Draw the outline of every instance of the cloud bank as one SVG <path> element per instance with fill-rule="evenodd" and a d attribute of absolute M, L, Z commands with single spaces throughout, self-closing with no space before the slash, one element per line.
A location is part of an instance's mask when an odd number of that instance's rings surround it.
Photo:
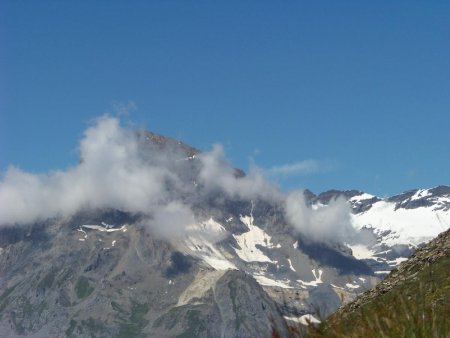
<path fill-rule="evenodd" d="M 211 151 L 190 155 L 176 142 L 152 142 L 148 133 L 136 131 L 122 127 L 118 118 L 104 116 L 97 119 L 84 133 L 79 145 L 80 163 L 64 171 L 57 171 L 38 175 L 29 173 L 12 166 L 7 169 L 0 182 L 0 226 L 28 224 L 54 217 L 68 217 L 83 209 L 114 209 L 143 215 L 143 222 L 155 233 L 165 237 L 182 234 L 185 228 L 197 221 L 191 198 L 218 192 L 228 197 L 246 200 L 265 200 L 284 205 L 286 220 L 301 233 L 317 240 L 344 238 L 352 231 L 349 208 L 344 201 L 338 201 L 315 211 L 306 205 L 302 191 L 285 194 L 265 178 L 263 171 L 255 166 L 245 175 L 228 164 L 222 147 L 216 144 Z M 287 166 L 275 167 L 273 171 L 286 174 L 314 169 L 317 164 L 312 160 Z"/>
<path fill-rule="evenodd" d="M 164 181 L 172 179 L 171 173 L 160 166 L 151 165 L 140 156 L 138 141 L 132 132 L 120 127 L 118 119 L 102 117 L 91 127 L 86 130 L 79 147 L 81 161 L 79 165 L 64 171 L 57 171 L 46 174 L 38 175 L 31 174 L 14 167 L 9 168 L 0 184 L 0 224 L 14 224 L 27 223 L 57 216 L 68 216 L 83 208 L 113 208 L 133 212 L 140 212 L 164 199 Z"/>

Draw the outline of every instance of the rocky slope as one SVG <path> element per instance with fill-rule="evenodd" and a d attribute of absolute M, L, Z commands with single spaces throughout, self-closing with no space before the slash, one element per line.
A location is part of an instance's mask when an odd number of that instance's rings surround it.
<path fill-rule="evenodd" d="M 448 320 L 450 313 L 450 276 L 448 272 L 450 268 L 450 230 L 447 230 L 423 247 L 415 251 L 411 257 L 388 275 L 380 284 L 360 296 L 354 301 L 341 308 L 329 318 L 321 329 L 311 331 L 311 336 L 358 337 L 370 335 L 376 337 L 410 336 L 431 337 L 447 337 L 450 330 L 450 324 Z"/>
<path fill-rule="evenodd" d="M 287 327 L 279 309 L 252 277 L 238 270 L 215 270 L 193 257 L 176 250 L 171 244 L 151 237 L 138 227 L 126 226 L 101 230 L 89 228 L 70 227 L 74 220 L 65 222 L 49 222 L 42 230 L 5 247 L 0 257 L 2 283 L 0 336 L 9 337 L 24 335 L 43 337 L 84 336 L 107 337 L 131 337 L 148 336 L 163 337 L 184 336 L 188 337 L 253 336 L 270 336 L 272 331 L 282 336 L 287 336 Z"/>

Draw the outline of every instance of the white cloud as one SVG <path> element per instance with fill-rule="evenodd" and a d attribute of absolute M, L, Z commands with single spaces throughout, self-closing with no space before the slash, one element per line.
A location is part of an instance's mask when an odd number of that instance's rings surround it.
<path fill-rule="evenodd" d="M 0 224 L 14 224 L 27 223 L 60 215 L 68 216 L 83 208 L 113 208 L 134 212 L 142 212 L 166 199 L 164 182 L 175 179 L 174 175 L 163 167 L 153 165 L 140 156 L 139 141 L 132 132 L 121 127 L 117 118 L 103 117 L 95 121 L 94 125 L 86 130 L 79 148 L 81 159 L 80 164 L 65 171 L 57 171 L 46 174 L 38 175 L 31 174 L 14 167 L 9 168 L 0 184 Z"/>
<path fill-rule="evenodd" d="M 146 225 L 156 234 L 166 238 L 182 237 L 189 226 L 195 223 L 195 217 L 189 206 L 177 201 L 172 201 L 167 204 L 159 207 L 155 209 L 151 218 L 145 221 Z"/>
<path fill-rule="evenodd" d="M 266 180 L 261 170 L 255 166 L 250 169 L 249 173 L 244 176 L 240 176 L 236 169 L 229 165 L 225 158 L 222 146 L 218 145 L 214 145 L 212 151 L 200 154 L 199 158 L 202 164 L 199 178 L 206 188 L 210 190 L 215 189 L 219 189 L 226 193 L 229 197 L 237 197 L 245 199 L 252 199 L 263 198 L 268 200 L 281 199 L 281 193 L 275 185 Z"/>
<path fill-rule="evenodd" d="M 304 195 L 302 191 L 296 191 L 289 194 L 286 199 L 285 206 L 286 217 L 289 223 L 302 234 L 313 240 L 321 242 L 343 242 L 355 236 L 356 231 L 351 224 L 350 207 L 348 203 L 343 199 L 339 198 L 329 203 L 329 205 L 321 206 L 314 210 L 306 204 Z"/>
<path fill-rule="evenodd" d="M 80 164 L 63 171 L 56 171 L 40 175 L 32 174 L 11 166 L 0 180 L 0 225 L 20 225 L 59 216 L 70 216 L 83 209 L 111 208 L 142 215 L 144 224 L 155 233 L 165 237 L 184 234 L 183 230 L 196 221 L 193 204 L 208 200 L 208 194 L 218 192 L 229 198 L 249 200 L 263 200 L 285 205 L 285 215 L 290 224 L 300 232 L 316 240 L 335 241 L 343 238 L 352 232 L 349 209 L 345 202 L 338 200 L 325 207 L 313 210 L 305 204 L 303 193 L 297 192 L 287 195 L 281 192 L 278 187 L 266 179 L 262 171 L 254 165 L 246 176 L 227 163 L 222 146 L 216 144 L 211 151 L 198 154 L 195 160 L 188 160 L 176 142 L 155 144 L 146 139 L 145 134 L 122 127 L 118 118 L 103 116 L 96 120 L 85 132 L 79 144 Z M 311 160 L 273 168 L 271 172 L 287 174 L 311 171 L 317 169 L 317 162 Z"/>

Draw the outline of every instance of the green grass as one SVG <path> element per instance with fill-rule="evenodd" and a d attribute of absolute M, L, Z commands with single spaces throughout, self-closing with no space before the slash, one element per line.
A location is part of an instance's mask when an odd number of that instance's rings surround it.
<path fill-rule="evenodd" d="M 182 305 L 184 306 L 175 307 L 171 309 L 166 313 L 160 317 L 153 323 L 153 327 L 156 328 L 160 327 L 163 325 L 166 330 L 171 330 L 178 324 L 182 323 L 183 327 L 185 331 L 173 337 L 184 338 L 197 337 L 200 332 L 204 332 L 207 328 L 207 319 L 203 315 L 201 310 L 201 306 L 193 305 Z"/>
<path fill-rule="evenodd" d="M 164 328 L 167 330 L 172 329 L 179 321 L 185 310 L 183 310 L 189 306 L 184 305 L 184 306 L 175 307 L 170 309 L 169 311 L 158 318 L 154 321 L 153 326 L 154 328 L 158 328 L 164 324 Z"/>
<path fill-rule="evenodd" d="M 142 332 L 143 328 L 147 325 L 148 322 L 145 317 L 149 310 L 149 305 L 146 303 L 139 303 L 135 301 L 131 301 L 131 306 L 130 313 L 128 319 L 124 320 L 123 317 L 121 318 L 122 322 L 120 326 L 119 332 L 117 336 L 118 338 L 135 337 L 142 337 L 146 336 Z M 124 312 L 124 310 L 117 303 L 113 302 L 112 306 L 115 310 L 119 312 L 122 317 Z"/>
<path fill-rule="evenodd" d="M 439 257 L 434 263 L 419 270 L 421 266 L 399 273 L 400 282 L 390 290 L 380 295 L 353 311 L 341 311 L 332 316 L 322 325 L 316 329 L 310 329 L 309 337 L 426 337 L 450 337 L 450 256 Z"/>
<path fill-rule="evenodd" d="M 94 290 L 95 289 L 91 286 L 87 277 L 81 276 L 77 281 L 75 285 L 75 292 L 78 298 L 81 299 L 88 297 Z"/>
<path fill-rule="evenodd" d="M 205 322 L 204 318 L 202 318 L 202 314 L 201 311 L 192 309 L 193 310 L 188 310 L 186 313 L 187 325 L 187 329 L 188 330 L 174 337 L 179 338 L 189 338 L 198 336 L 198 333 L 206 330 L 207 326 Z"/>

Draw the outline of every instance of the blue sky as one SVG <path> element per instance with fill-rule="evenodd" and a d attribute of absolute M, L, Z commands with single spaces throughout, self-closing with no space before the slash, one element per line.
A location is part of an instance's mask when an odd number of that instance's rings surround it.
<path fill-rule="evenodd" d="M 77 144 L 90 120 L 104 113 L 115 113 L 120 106 L 136 106 L 123 118 L 137 126 L 180 139 L 207 151 L 213 143 L 222 143 L 233 165 L 246 169 L 253 162 L 264 170 L 285 189 L 306 188 L 318 192 L 333 188 L 362 190 L 381 195 L 394 194 L 411 188 L 450 183 L 450 1 L 445 1 L 135 1 L 1 1 L 0 6 L 0 172 L 12 164 L 30 172 L 46 172 L 77 164 Z"/>

